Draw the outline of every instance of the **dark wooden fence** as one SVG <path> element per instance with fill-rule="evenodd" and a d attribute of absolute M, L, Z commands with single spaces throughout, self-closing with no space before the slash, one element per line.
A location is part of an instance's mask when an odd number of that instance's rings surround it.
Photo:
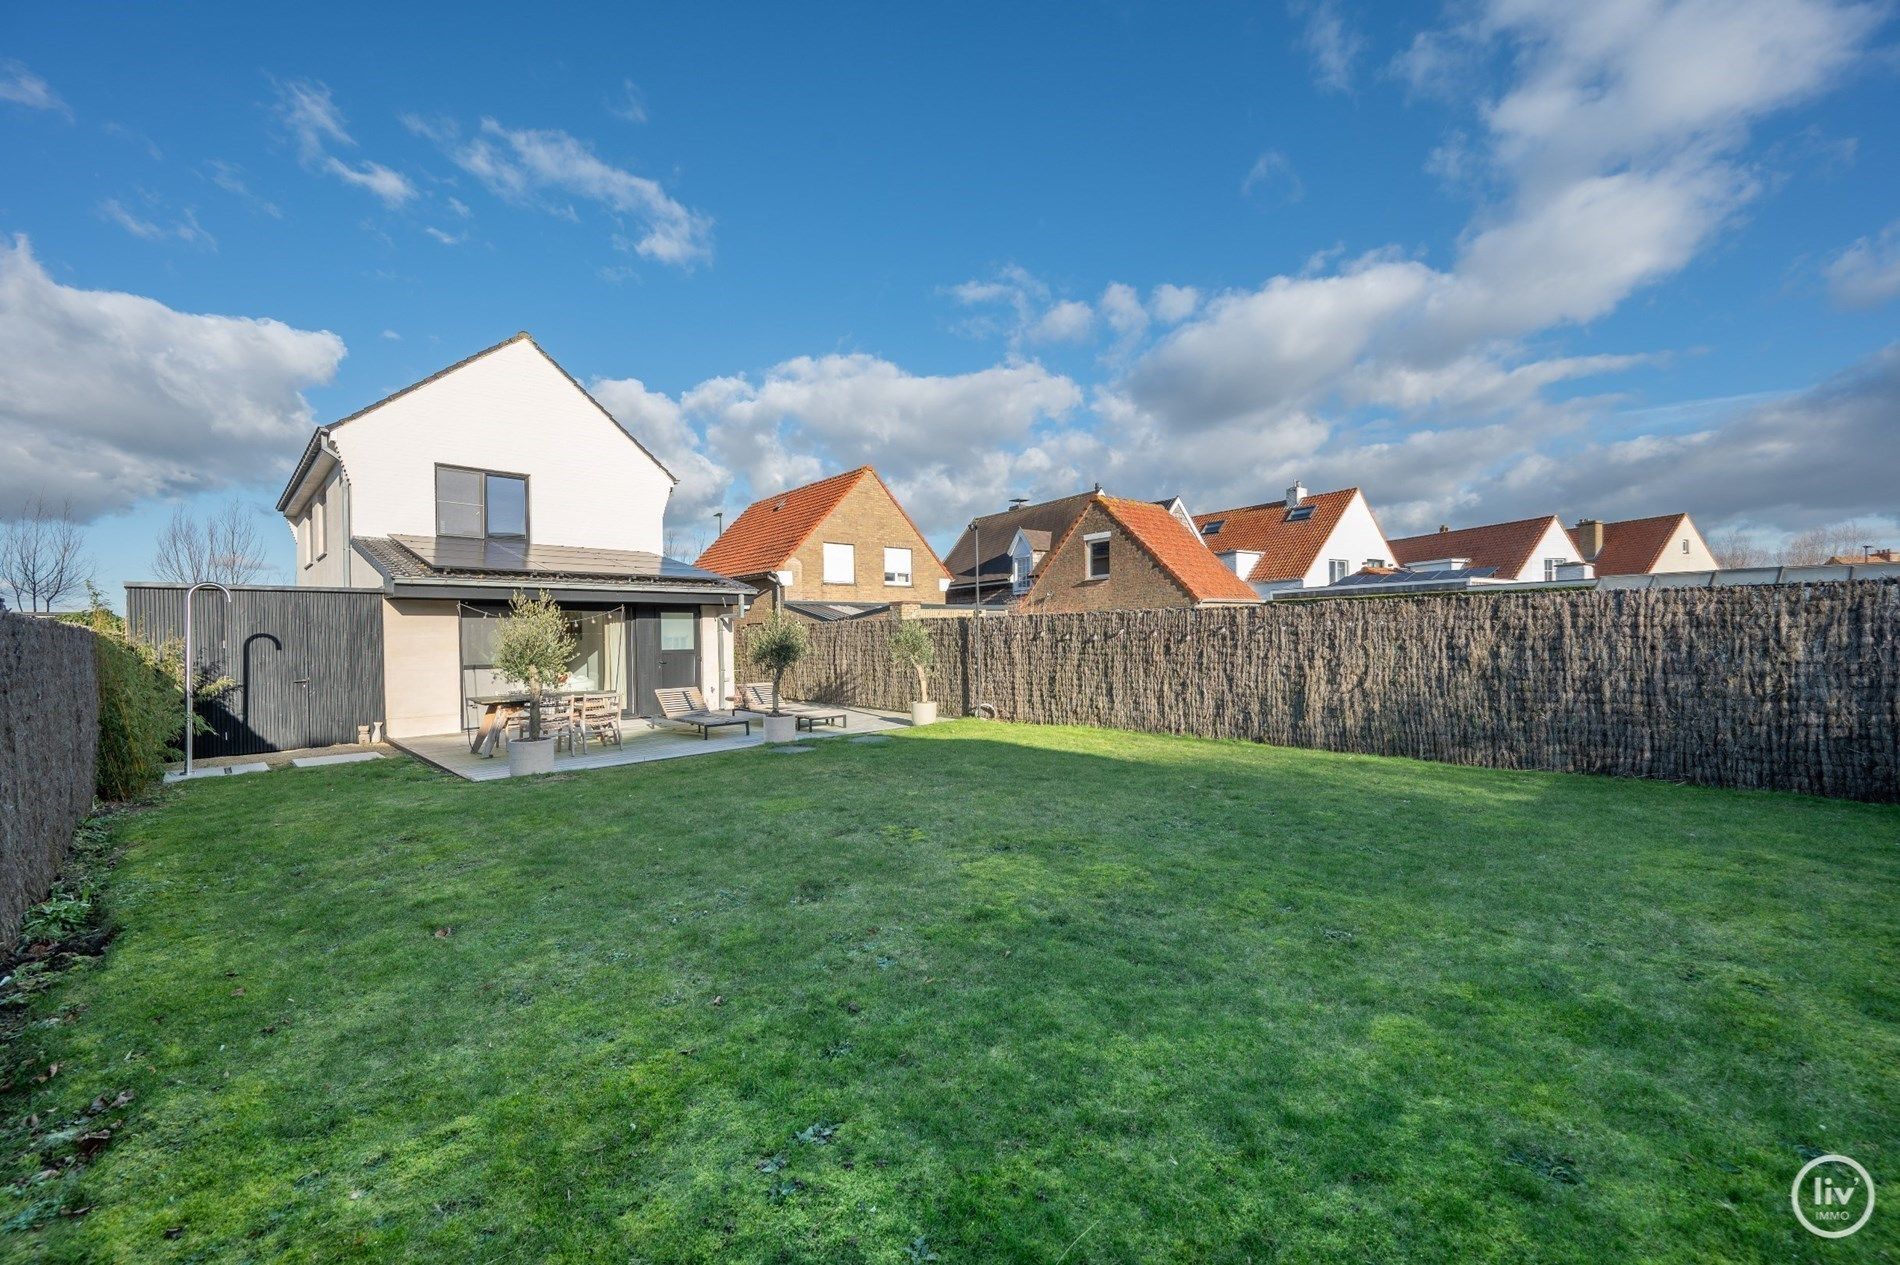
<path fill-rule="evenodd" d="M 1274 604 L 1232 610 L 1128 612 L 925 621 L 939 649 L 932 689 L 949 716 L 988 702 L 1002 719 L 1189 734 L 1468 764 L 1646 777 L 1732 787 L 1769 788 L 1879 801 L 1900 801 L 1900 581 L 1857 581 L 1808 585 L 1439 596 Z M 901 709 L 915 693 L 915 677 L 890 660 L 890 621 L 859 620 L 812 627 L 812 654 L 787 679 L 788 696 Z"/>
<path fill-rule="evenodd" d="M 0 614 L 0 955 L 13 945 L 25 910 L 45 896 L 93 799 L 98 726 L 98 685 L 93 633 L 85 629 L 14 614 Z"/>
<path fill-rule="evenodd" d="M 202 757 L 264 753 L 354 741 L 358 726 L 384 717 L 382 595 L 380 591 L 257 586 L 234 589 L 229 606 L 217 589 L 200 589 L 193 600 L 193 662 L 236 683 L 221 699 L 200 707 L 214 732 L 197 736 L 193 754 Z M 127 584 L 126 613 L 130 635 L 151 644 L 182 638 L 185 588 L 171 585 Z"/>

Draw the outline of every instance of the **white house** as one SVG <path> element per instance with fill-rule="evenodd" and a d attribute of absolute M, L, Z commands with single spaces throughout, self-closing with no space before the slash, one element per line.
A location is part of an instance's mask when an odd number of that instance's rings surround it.
<path fill-rule="evenodd" d="M 1264 598 L 1281 591 L 1327 586 L 1367 566 L 1387 566 L 1393 554 L 1362 492 L 1356 487 L 1315 494 L 1296 482 L 1283 500 L 1196 515 L 1193 520 L 1205 545 Z"/>
<path fill-rule="evenodd" d="M 1540 517 L 1452 530 L 1442 526 L 1437 532 L 1391 540 L 1394 559 L 1409 571 L 1465 569 L 1488 570 L 1493 581 L 1552 581 L 1589 576 L 1574 564 L 1583 560 L 1575 542 L 1555 514 Z"/>
<path fill-rule="evenodd" d="M 297 583 L 306 587 L 382 590 L 384 689 L 388 733 L 397 738 L 456 732 L 472 723 L 472 698 L 500 687 L 489 662 L 494 625 L 511 593 L 548 591 L 572 614 L 581 647 L 570 667 L 572 685 L 622 694 L 628 715 L 655 715 L 655 687 L 700 684 L 709 699 L 722 697 L 732 663 L 731 620 L 751 590 L 742 584 L 661 556 L 662 520 L 675 477 L 524 332 L 315 432 L 277 502 L 297 541 Z"/>

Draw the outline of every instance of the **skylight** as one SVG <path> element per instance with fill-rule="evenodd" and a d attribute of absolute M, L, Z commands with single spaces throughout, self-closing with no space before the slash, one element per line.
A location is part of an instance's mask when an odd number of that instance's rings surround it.
<path fill-rule="evenodd" d="M 1224 525 L 1224 519 L 1214 519 L 1204 524 L 1201 529 L 1202 535 L 1211 535 L 1220 531 Z"/>
<path fill-rule="evenodd" d="M 1311 505 L 1300 505 L 1289 509 L 1285 516 L 1284 522 L 1298 522 L 1308 520 L 1312 515 L 1315 507 Z"/>

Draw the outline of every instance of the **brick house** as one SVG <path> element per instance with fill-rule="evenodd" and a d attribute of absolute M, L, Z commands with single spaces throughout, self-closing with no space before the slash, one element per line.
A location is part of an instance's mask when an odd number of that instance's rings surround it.
<path fill-rule="evenodd" d="M 1030 590 L 1036 574 L 1052 545 L 1066 533 L 1100 491 L 1099 485 L 1093 492 L 1084 492 L 1048 501 L 1015 506 L 1008 510 L 975 518 L 956 541 L 945 560 L 952 577 L 945 601 L 955 605 L 976 605 L 979 586 L 983 606 L 1009 606 Z"/>
<path fill-rule="evenodd" d="M 872 467 L 866 466 L 754 501 L 701 555 L 695 566 L 751 584 L 762 594 L 744 620 L 753 623 L 780 610 L 807 618 L 825 620 L 880 612 L 897 603 L 939 603 L 948 574 L 917 526 Z"/>
<path fill-rule="evenodd" d="M 1074 613 L 1087 611 L 1247 605 L 1260 601 L 1251 587 L 1205 548 L 1185 512 L 1154 503 L 1110 497 L 1098 491 L 1092 494 L 1065 534 L 1050 546 L 1029 589 L 1013 607 L 1020 614 Z"/>
<path fill-rule="evenodd" d="M 1282 500 L 1195 515 L 1193 520 L 1204 546 L 1262 597 L 1285 590 L 1324 587 L 1366 567 L 1383 565 L 1394 555 L 1363 494 L 1357 487 L 1313 494 L 1296 482 Z"/>

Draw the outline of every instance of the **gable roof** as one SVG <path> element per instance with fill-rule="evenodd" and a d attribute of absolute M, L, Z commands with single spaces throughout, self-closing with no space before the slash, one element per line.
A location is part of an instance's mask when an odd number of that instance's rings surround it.
<path fill-rule="evenodd" d="M 1639 519 L 1603 523 L 1603 546 L 1594 559 L 1590 559 L 1597 575 L 1647 574 L 1651 572 L 1688 517 L 1686 511 Z M 1573 529 L 1566 533 L 1578 552 L 1578 557 L 1583 557 L 1581 542 Z"/>
<path fill-rule="evenodd" d="M 518 342 L 526 342 L 563 376 L 616 430 L 644 453 L 675 486 L 680 480 L 643 442 L 623 425 L 526 331 L 520 331 L 509 338 L 481 350 L 379 399 L 338 420 L 316 428 L 291 474 L 277 503 L 278 512 L 284 512 L 303 477 L 322 449 L 324 440 L 337 428 L 362 417 L 392 402 Z"/>
<path fill-rule="evenodd" d="M 1490 567 L 1499 575 L 1515 577 L 1528 565 L 1537 546 L 1553 523 L 1562 531 L 1561 521 L 1553 514 L 1539 517 L 1477 526 L 1389 540 L 1394 559 L 1402 565 L 1449 558 L 1468 558 L 1474 569 Z"/>
<path fill-rule="evenodd" d="M 932 562 L 939 562 L 908 513 L 871 466 L 867 465 L 755 501 L 701 554 L 695 565 L 730 577 L 757 575 L 782 569 L 851 492 L 869 478 L 892 503 L 919 538 Z"/>
<path fill-rule="evenodd" d="M 1260 599 L 1250 586 L 1219 561 L 1189 528 L 1165 507 L 1150 502 L 1126 500 L 1094 492 L 1091 499 L 1196 602 L 1256 602 Z M 1083 517 L 1079 515 L 1059 544 L 1051 552 L 1051 557 L 1065 546 Z"/>
<path fill-rule="evenodd" d="M 1239 550 L 1259 552 L 1261 556 L 1247 576 L 1253 584 L 1301 578 L 1312 567 L 1340 519 L 1360 490 L 1354 487 L 1306 496 L 1299 504 L 1313 506 L 1313 514 L 1300 521 L 1286 522 L 1287 504 L 1283 500 L 1196 515 L 1194 520 L 1206 549 L 1215 553 Z M 1208 534 L 1207 526 L 1218 521 L 1220 530 Z"/>
<path fill-rule="evenodd" d="M 1009 577 L 1010 571 L 1008 550 L 1018 530 L 1047 533 L 1052 540 L 1065 534 L 1094 498 L 1095 492 L 1083 492 L 1062 498 L 977 517 L 973 521 L 976 530 L 966 527 L 943 562 L 955 579 L 973 579 L 978 560 L 975 556 L 975 538 L 979 531 L 986 552 L 982 561 L 985 576 Z"/>

